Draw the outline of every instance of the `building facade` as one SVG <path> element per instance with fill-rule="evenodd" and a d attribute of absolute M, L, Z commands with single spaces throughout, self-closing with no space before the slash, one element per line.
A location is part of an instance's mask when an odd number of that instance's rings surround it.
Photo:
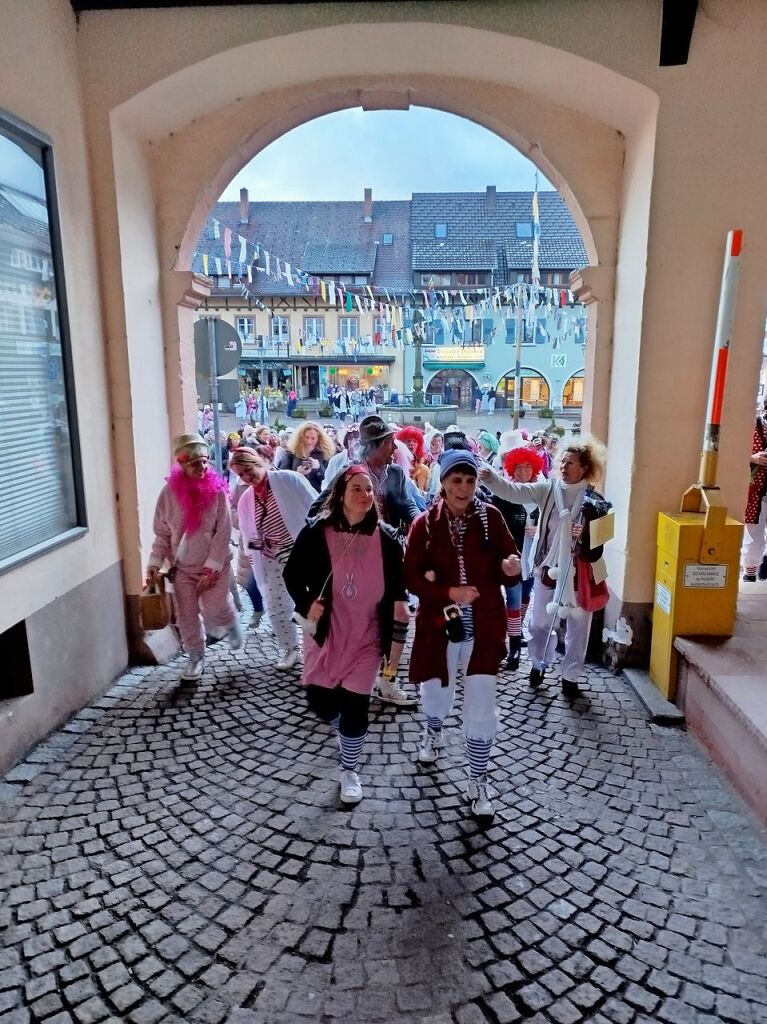
<path fill-rule="evenodd" d="M 212 276 L 214 285 L 204 311 L 224 318 L 236 328 L 242 341 L 241 384 L 253 388 L 263 378 L 269 387 L 294 387 L 300 399 L 326 399 L 329 387 L 378 388 L 384 398 L 411 394 L 414 368 L 414 318 L 423 323 L 426 402 L 473 407 L 478 392 L 494 390 L 498 409 L 514 403 L 516 337 L 522 337 L 522 404 L 534 408 L 581 408 L 586 340 L 586 313 L 568 290 L 569 274 L 587 261 L 585 251 L 573 219 L 557 192 L 539 193 L 538 284 L 532 281 L 534 234 L 532 192 L 500 193 L 490 185 L 484 193 L 415 193 L 410 201 L 375 201 L 369 188 L 361 202 L 251 202 L 244 188 L 239 203 L 218 202 L 200 236 L 193 264 L 195 271 Z"/>

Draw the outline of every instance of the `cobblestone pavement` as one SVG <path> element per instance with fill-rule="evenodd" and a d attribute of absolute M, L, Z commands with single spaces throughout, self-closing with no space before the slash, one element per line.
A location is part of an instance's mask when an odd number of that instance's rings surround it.
<path fill-rule="evenodd" d="M 465 759 L 455 721 L 439 768 L 424 771 L 414 763 L 419 723 L 414 713 L 376 708 L 364 764 L 365 801 L 351 812 L 338 808 L 335 743 L 305 712 L 295 671 L 279 677 L 268 665 L 275 652 L 263 627 L 238 654 L 215 648 L 200 686 L 176 686 L 177 666 L 132 671 L 9 774 L 0 788 L 0 838 L 3 868 L 0 913 L 0 1019 L 5 1022 L 188 1022 L 246 1024 L 351 1021 L 505 1024 L 515 1021 L 703 1024 L 767 1022 L 767 839 L 687 735 L 649 726 L 620 679 L 592 669 L 586 698 L 568 706 L 553 679 L 533 694 L 523 678 L 504 675 L 500 691 L 503 727 L 494 761 L 499 813 L 489 827 L 471 821 L 463 793 Z"/>

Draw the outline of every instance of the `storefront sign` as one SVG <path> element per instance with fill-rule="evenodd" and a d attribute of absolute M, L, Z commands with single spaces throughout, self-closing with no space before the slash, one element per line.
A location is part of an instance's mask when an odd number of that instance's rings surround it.
<path fill-rule="evenodd" d="M 485 346 L 422 346 L 422 356 L 424 361 L 446 363 L 484 362 L 485 356 Z"/>

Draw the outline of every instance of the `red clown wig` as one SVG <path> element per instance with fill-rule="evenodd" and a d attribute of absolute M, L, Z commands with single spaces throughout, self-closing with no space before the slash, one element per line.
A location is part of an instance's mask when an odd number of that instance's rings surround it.
<path fill-rule="evenodd" d="M 503 467 L 505 472 L 509 478 L 513 477 L 515 468 L 519 465 L 530 465 L 533 472 L 532 480 L 535 480 L 540 474 L 544 467 L 544 456 L 535 449 L 528 447 L 517 447 L 506 453 L 503 459 Z"/>
<path fill-rule="evenodd" d="M 395 439 L 406 445 L 410 442 L 415 442 L 416 446 L 415 457 L 421 461 L 424 457 L 425 453 L 424 442 L 424 432 L 415 426 L 408 426 L 402 428 L 396 432 Z"/>

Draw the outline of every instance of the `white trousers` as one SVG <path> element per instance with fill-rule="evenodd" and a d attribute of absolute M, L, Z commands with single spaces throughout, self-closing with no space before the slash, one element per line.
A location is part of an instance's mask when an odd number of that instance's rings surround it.
<path fill-rule="evenodd" d="M 765 541 L 765 531 L 767 527 L 767 496 L 761 502 L 758 524 L 745 524 L 743 552 L 743 562 L 744 568 L 758 568 L 764 554 L 767 554 L 767 545 Z"/>
<path fill-rule="evenodd" d="M 284 564 L 278 559 L 262 557 L 261 562 L 264 586 L 262 595 L 272 630 L 281 653 L 286 653 L 299 648 L 298 627 L 291 619 L 294 609 L 294 604 L 286 588 L 283 577 Z"/>
<path fill-rule="evenodd" d="M 544 660 L 550 665 L 554 655 L 557 641 L 556 632 L 552 630 L 547 651 L 546 643 L 554 615 L 546 610 L 547 604 L 553 600 L 554 590 L 543 585 L 537 576 L 533 587 L 532 610 L 528 651 L 533 667 L 539 670 Z M 592 618 L 592 612 L 583 612 L 581 616 L 575 617 L 570 615 L 566 617 L 565 653 L 561 666 L 562 677 L 573 682 L 580 682 L 583 676 L 585 656 L 588 642 Z"/>
<path fill-rule="evenodd" d="M 465 675 L 474 645 L 474 639 L 459 643 L 447 643 L 448 686 L 442 687 L 439 677 L 420 683 L 420 690 L 422 709 L 427 718 L 437 718 L 443 721 L 452 711 L 458 677 L 463 680 L 464 695 L 463 704 L 463 729 L 466 739 L 491 740 L 495 737 L 498 727 L 496 708 L 496 677 L 492 675 Z"/>

